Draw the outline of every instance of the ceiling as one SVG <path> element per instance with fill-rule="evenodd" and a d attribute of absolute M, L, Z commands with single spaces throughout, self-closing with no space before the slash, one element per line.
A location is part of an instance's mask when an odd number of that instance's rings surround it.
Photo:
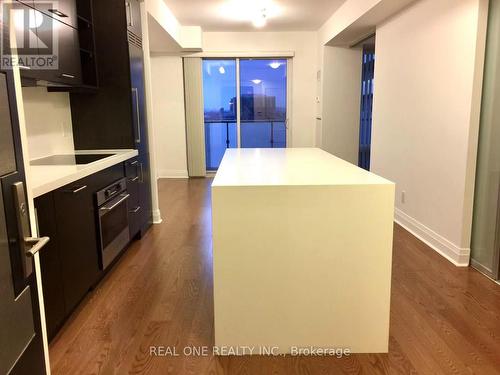
<path fill-rule="evenodd" d="M 201 26 L 204 31 L 293 31 L 318 30 L 323 24 L 345 0 L 163 0 L 183 26 Z M 259 29 L 255 28 L 251 22 L 252 12 L 248 11 L 249 6 L 255 9 L 266 8 L 269 13 L 266 26 Z"/>

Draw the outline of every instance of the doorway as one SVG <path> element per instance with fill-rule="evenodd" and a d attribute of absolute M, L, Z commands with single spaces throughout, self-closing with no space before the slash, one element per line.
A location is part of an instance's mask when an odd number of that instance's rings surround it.
<path fill-rule="evenodd" d="M 288 72 L 289 63 L 287 59 L 203 59 L 203 88 L 206 171 L 217 171 L 226 149 L 231 148 L 285 148 L 287 144 L 287 104 Z"/>
<path fill-rule="evenodd" d="M 375 56 L 375 35 L 362 43 L 363 52 L 362 55 L 362 70 L 361 93 L 360 123 L 359 140 L 359 147 L 358 166 L 366 170 L 370 170 L 371 143 L 372 127 L 373 98 L 374 90 L 374 78 Z"/>

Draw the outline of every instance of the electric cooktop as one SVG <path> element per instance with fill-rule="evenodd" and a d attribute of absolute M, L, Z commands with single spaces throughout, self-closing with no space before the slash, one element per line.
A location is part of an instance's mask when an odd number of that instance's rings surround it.
<path fill-rule="evenodd" d="M 82 165 L 91 163 L 113 155 L 114 154 L 66 154 L 62 155 L 55 155 L 31 161 L 30 165 L 36 166 L 43 165 Z"/>

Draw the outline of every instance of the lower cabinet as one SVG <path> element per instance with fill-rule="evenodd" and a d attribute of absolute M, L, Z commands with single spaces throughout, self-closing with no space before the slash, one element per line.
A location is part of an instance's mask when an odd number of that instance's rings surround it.
<path fill-rule="evenodd" d="M 133 159 L 125 163 L 125 173 L 127 180 L 127 191 L 130 195 L 128 202 L 128 211 L 129 209 L 128 217 L 130 232 L 130 237 L 133 238 L 141 231 L 141 218 L 143 209 L 140 202 L 140 187 L 141 181 L 140 164 L 137 159 Z"/>
<path fill-rule="evenodd" d="M 57 235 L 60 248 L 60 257 L 62 265 L 62 282 L 66 287 L 64 293 L 66 309 L 73 310 L 90 288 L 97 280 L 99 273 L 99 265 L 95 216 L 95 212 L 92 187 L 88 181 L 84 180 L 54 192 L 55 219 L 57 226 Z"/>
<path fill-rule="evenodd" d="M 43 236 L 48 236 L 52 239 L 40 254 L 43 289 L 46 313 L 47 330 L 49 339 L 53 338 L 66 319 L 91 288 L 95 285 L 102 275 L 99 265 L 99 257 L 98 234 L 96 222 L 95 192 L 119 179 L 124 177 L 123 164 L 119 164 L 39 197 L 35 201 L 39 234 Z"/>
<path fill-rule="evenodd" d="M 152 225 L 152 216 L 151 187 L 149 167 L 146 158 L 137 157 L 125 163 L 125 173 L 127 180 L 127 190 L 130 195 L 129 202 L 129 217 L 130 237 L 133 238 L 138 235 L 140 236 Z"/>
<path fill-rule="evenodd" d="M 39 231 L 51 239 L 40 252 L 40 256 L 46 322 L 47 331 L 49 339 L 53 337 L 64 321 L 66 314 L 64 291 L 64 287 L 62 279 L 62 264 L 57 237 L 57 229 L 55 213 L 54 198 L 53 193 L 48 193 L 36 199 L 35 201 Z"/>

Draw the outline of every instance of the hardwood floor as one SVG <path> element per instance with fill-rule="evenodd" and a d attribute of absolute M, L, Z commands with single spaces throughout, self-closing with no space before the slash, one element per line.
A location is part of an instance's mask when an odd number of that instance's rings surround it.
<path fill-rule="evenodd" d="M 212 346 L 213 340 L 210 179 L 161 180 L 159 185 L 161 208 L 164 222 L 153 227 L 142 240 L 134 243 L 110 273 L 83 302 L 50 346 L 52 374 L 306 374 L 310 375 L 325 374 L 500 374 L 500 287 L 472 269 L 455 267 L 400 227 L 395 226 L 390 338 L 390 353 L 374 355 L 353 355 L 339 359 L 330 357 L 249 357 L 182 356 L 182 348 L 189 346 Z M 150 357 L 150 346 L 175 346 L 180 356 Z"/>

